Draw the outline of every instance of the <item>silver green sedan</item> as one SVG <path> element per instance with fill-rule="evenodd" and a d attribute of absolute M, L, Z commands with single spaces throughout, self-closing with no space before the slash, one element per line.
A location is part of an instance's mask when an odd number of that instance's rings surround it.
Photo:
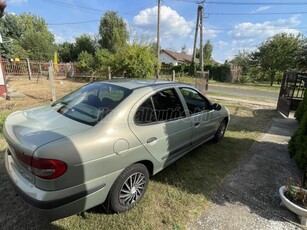
<path fill-rule="evenodd" d="M 111 210 L 115 212 L 123 212 L 128 210 L 141 200 L 146 190 L 150 176 L 155 174 L 187 153 L 198 146 L 212 139 L 217 142 L 222 139 L 229 121 L 229 111 L 219 104 L 214 104 L 194 88 L 189 85 L 174 82 L 160 81 L 113 80 L 88 84 L 62 98 L 51 105 L 13 113 L 6 119 L 3 132 L 8 145 L 5 157 L 6 170 L 10 180 L 18 193 L 22 198 L 50 220 L 56 220 L 88 209 L 106 202 Z"/>

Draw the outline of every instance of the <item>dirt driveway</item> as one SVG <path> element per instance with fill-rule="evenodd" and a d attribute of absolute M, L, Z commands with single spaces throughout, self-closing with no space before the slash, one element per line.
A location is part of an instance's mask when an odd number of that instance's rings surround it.
<path fill-rule="evenodd" d="M 297 121 L 293 119 L 288 119 L 280 116 L 279 118 L 274 118 L 265 132 L 252 147 L 236 168 L 226 179 L 220 188 L 217 194 L 214 195 L 210 206 L 197 221 L 188 228 L 193 229 L 227 229 L 231 230 L 242 229 L 287 229 L 291 230 L 303 228 L 300 224 L 297 216 L 285 208 L 280 205 L 280 200 L 278 191 L 281 186 L 285 184 L 286 180 L 291 177 L 302 177 L 301 173 L 294 162 L 289 156 L 287 146 L 289 139 L 293 134 L 297 127 Z"/>

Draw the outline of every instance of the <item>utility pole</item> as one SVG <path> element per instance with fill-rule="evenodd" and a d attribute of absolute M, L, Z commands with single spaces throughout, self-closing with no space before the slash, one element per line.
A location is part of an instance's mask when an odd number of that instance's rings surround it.
<path fill-rule="evenodd" d="M 199 8 L 198 6 L 197 13 L 197 17 L 195 31 L 194 43 L 193 48 L 192 63 L 194 63 L 195 62 L 196 52 L 197 36 L 198 34 L 199 20 Z"/>
<path fill-rule="evenodd" d="M 160 16 L 161 4 L 161 0 L 158 0 L 158 10 L 157 27 L 157 60 L 158 60 L 156 72 L 156 79 L 160 78 L 159 77 L 159 64 L 160 60 L 159 62 L 160 52 Z"/>
<path fill-rule="evenodd" d="M 203 64 L 203 6 L 201 5 L 199 5 L 200 22 L 200 59 L 201 71 L 204 71 L 203 66 L 204 62 Z"/>
<path fill-rule="evenodd" d="M 199 3 L 197 10 L 197 18 L 195 30 L 194 42 L 192 59 L 192 63 L 196 62 L 195 61 L 196 55 L 196 50 L 197 42 L 198 30 L 200 26 L 200 59 L 201 71 L 203 71 L 203 5 L 205 1 L 201 1 L 203 2 Z"/>

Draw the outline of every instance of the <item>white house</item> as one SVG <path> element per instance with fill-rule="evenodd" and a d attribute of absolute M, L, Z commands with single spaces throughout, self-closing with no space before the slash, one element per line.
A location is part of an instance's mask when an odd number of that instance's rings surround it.
<path fill-rule="evenodd" d="M 163 48 L 160 52 L 159 60 L 161 64 L 171 64 L 175 66 L 176 66 L 180 64 L 184 63 L 188 64 L 191 63 L 192 59 L 192 55 L 184 54 L 186 53 L 181 53 L 169 50 L 164 50 Z"/>

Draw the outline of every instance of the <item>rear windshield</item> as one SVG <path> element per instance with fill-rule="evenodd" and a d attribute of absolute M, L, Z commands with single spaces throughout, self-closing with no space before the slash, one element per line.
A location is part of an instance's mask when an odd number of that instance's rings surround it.
<path fill-rule="evenodd" d="M 121 87 L 105 83 L 93 83 L 82 87 L 75 91 L 65 96 L 52 104 L 52 106 L 56 111 L 65 116 L 69 118 L 85 124 L 93 126 L 101 120 L 129 95 L 132 91 L 128 89 Z"/>

